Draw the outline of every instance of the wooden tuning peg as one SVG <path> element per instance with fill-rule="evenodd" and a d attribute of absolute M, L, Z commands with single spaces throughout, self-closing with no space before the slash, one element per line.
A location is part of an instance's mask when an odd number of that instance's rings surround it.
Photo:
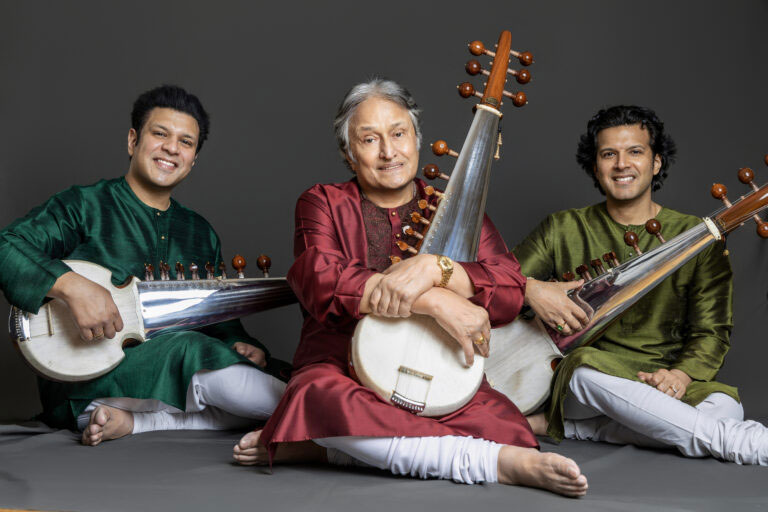
<path fill-rule="evenodd" d="M 516 93 L 511 93 L 505 90 L 501 91 L 505 97 L 511 98 L 514 106 L 519 107 L 525 106 L 528 102 L 527 98 L 524 92 L 521 91 Z"/>
<path fill-rule="evenodd" d="M 465 68 L 468 74 L 473 75 L 482 74 L 485 76 L 489 76 L 490 72 L 482 68 L 482 66 L 479 61 L 472 59 L 467 62 Z M 525 69 L 519 70 L 508 68 L 507 73 L 515 77 L 518 83 L 523 84 L 528 83 L 531 79 L 531 75 L 529 71 Z"/>
<path fill-rule="evenodd" d="M 514 50 L 510 50 L 510 54 L 519 60 L 522 65 L 527 67 L 534 63 L 534 59 L 532 53 L 527 51 L 519 52 Z"/>
<path fill-rule="evenodd" d="M 436 211 L 437 207 L 433 205 L 430 205 L 428 201 L 426 199 L 422 199 L 417 202 L 419 208 L 423 210 L 428 209 L 432 211 Z"/>
<path fill-rule="evenodd" d="M 271 260 L 266 254 L 260 254 L 257 259 L 257 264 L 258 268 L 262 271 L 265 278 L 269 278 L 269 269 L 271 266 Z"/>
<path fill-rule="evenodd" d="M 403 233 L 409 236 L 411 236 L 415 237 L 420 240 L 424 238 L 422 234 L 414 230 L 411 226 L 405 224 L 402 228 Z"/>
<path fill-rule="evenodd" d="M 209 262 L 208 261 L 205 265 L 206 275 L 206 279 L 210 280 L 215 279 L 215 269 L 214 265 Z"/>
<path fill-rule="evenodd" d="M 417 254 L 418 252 L 417 250 L 409 245 L 405 242 L 401 240 L 396 242 L 396 244 L 401 251 L 405 252 L 409 252 L 413 254 Z"/>
<path fill-rule="evenodd" d="M 631 231 L 627 231 L 624 236 L 624 240 L 625 244 L 631 247 L 635 250 L 638 255 L 641 255 L 642 253 L 637 244 L 638 238 L 637 234 Z"/>
<path fill-rule="evenodd" d="M 575 279 L 575 275 L 573 272 L 569 271 L 568 271 L 564 273 L 563 273 L 562 277 L 564 281 L 568 281 L 566 282 L 572 281 Z"/>
<path fill-rule="evenodd" d="M 768 167 L 768 155 L 767 153 L 764 157 L 764 162 Z"/>
<path fill-rule="evenodd" d="M 199 280 L 200 278 L 198 273 L 199 269 L 198 265 L 193 262 L 191 262 L 189 266 L 192 281 L 193 280 Z"/>
<path fill-rule="evenodd" d="M 415 223 L 421 223 L 427 225 L 431 223 L 417 212 L 413 212 L 411 215 L 411 220 Z"/>
<path fill-rule="evenodd" d="M 468 82 L 464 82 L 456 86 L 461 97 L 466 98 L 473 96 L 477 97 L 482 98 L 483 94 L 475 90 L 474 85 Z"/>
<path fill-rule="evenodd" d="M 655 219 L 651 219 L 646 222 L 645 226 L 645 230 L 650 234 L 656 237 L 661 243 L 665 243 L 665 240 L 661 234 L 661 225 L 659 221 Z"/>
<path fill-rule="evenodd" d="M 221 278 L 223 279 L 227 279 L 226 266 L 226 264 L 222 261 L 218 266 Z"/>
<path fill-rule="evenodd" d="M 587 280 L 591 280 L 592 278 L 591 273 L 590 273 L 588 268 L 586 265 L 582 264 L 576 268 L 576 272 L 580 275 L 582 279 Z"/>
<path fill-rule="evenodd" d="M 761 219 L 761 221 L 757 223 L 757 234 L 762 238 L 768 238 L 768 223 L 764 222 Z"/>
<path fill-rule="evenodd" d="M 758 186 L 753 182 L 755 176 L 753 170 L 750 168 L 746 167 L 742 168 L 738 171 L 738 178 L 742 183 L 750 185 L 753 190 L 756 191 L 758 190 Z"/>
<path fill-rule="evenodd" d="M 160 265 L 162 268 L 161 275 L 161 279 L 166 281 L 170 280 L 170 265 L 166 262 L 162 262 L 161 260 Z"/>
<path fill-rule="evenodd" d="M 496 53 L 485 48 L 484 44 L 480 40 L 476 40 L 468 43 L 469 50 L 471 54 L 477 56 L 485 54 L 493 58 L 497 54 Z"/>
<path fill-rule="evenodd" d="M 604 254 L 602 257 L 605 262 L 612 267 L 618 267 L 620 263 L 619 262 L 616 254 L 613 250 L 609 252 Z"/>
<path fill-rule="evenodd" d="M 152 264 L 145 263 L 144 265 L 145 271 L 145 281 L 153 281 L 154 279 L 154 268 Z"/>
<path fill-rule="evenodd" d="M 431 180 L 438 178 L 446 180 L 449 180 L 449 176 L 441 172 L 440 171 L 437 165 L 433 164 L 426 164 L 423 169 L 423 175 L 427 178 Z"/>
<path fill-rule="evenodd" d="M 236 254 L 233 258 L 231 263 L 233 267 L 237 272 L 237 276 L 240 280 L 245 277 L 244 273 L 244 269 L 246 266 L 246 262 L 245 258 L 238 254 Z"/>
<path fill-rule="evenodd" d="M 444 194 L 441 192 L 437 190 L 432 186 L 426 186 L 424 189 L 425 194 L 429 196 L 434 195 L 438 198 L 438 200 L 442 198 Z"/>
<path fill-rule="evenodd" d="M 389 258 L 392 264 L 400 263 L 399 262 L 403 260 L 402 259 L 401 257 L 393 255 L 390 255 Z"/>
<path fill-rule="evenodd" d="M 460 155 L 457 152 L 449 148 L 445 140 L 439 140 L 432 144 L 432 150 L 435 155 L 440 156 L 447 154 L 452 157 L 456 158 Z"/>
<path fill-rule="evenodd" d="M 175 266 L 176 274 L 176 280 L 185 280 L 184 267 L 178 260 Z"/>
<path fill-rule="evenodd" d="M 589 262 L 593 268 L 598 276 L 603 274 L 606 272 L 604 268 L 600 259 L 593 259 Z"/>
<path fill-rule="evenodd" d="M 726 196 L 727 192 L 727 187 L 722 184 L 713 184 L 710 191 L 712 196 L 717 199 L 722 200 L 726 207 L 730 208 L 732 205 Z"/>

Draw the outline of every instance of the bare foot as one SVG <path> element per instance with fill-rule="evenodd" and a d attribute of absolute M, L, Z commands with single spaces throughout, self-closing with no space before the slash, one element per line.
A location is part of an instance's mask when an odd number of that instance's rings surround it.
<path fill-rule="evenodd" d="M 95 408 L 91 413 L 88 426 L 84 429 L 81 440 L 82 444 L 91 446 L 95 446 L 104 441 L 116 439 L 132 433 L 133 429 L 133 414 L 129 411 L 124 410 L 102 405 Z"/>
<path fill-rule="evenodd" d="M 327 462 L 326 449 L 309 440 L 301 442 L 280 443 L 277 448 L 273 462 L 282 464 L 312 462 Z M 267 448 L 258 443 L 262 430 L 250 432 L 241 438 L 233 450 L 233 457 L 240 465 L 268 465 L 269 461 Z"/>
<path fill-rule="evenodd" d="M 573 460 L 554 453 L 542 453 L 535 449 L 505 445 L 501 448 L 498 461 L 498 468 L 499 482 L 510 485 L 521 485 L 541 488 L 570 497 L 578 497 L 586 494 L 588 488 L 587 477 L 581 474 L 579 467 Z"/>
<path fill-rule="evenodd" d="M 548 422 L 547 421 L 544 413 L 540 413 L 526 417 L 532 430 L 534 434 L 542 436 L 547 435 Z"/>

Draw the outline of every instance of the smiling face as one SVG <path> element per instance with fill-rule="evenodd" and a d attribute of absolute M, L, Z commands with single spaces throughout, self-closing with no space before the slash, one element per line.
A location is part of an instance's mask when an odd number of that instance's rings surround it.
<path fill-rule="evenodd" d="M 412 198 L 412 181 L 417 173 L 418 163 L 418 141 L 411 118 L 407 110 L 394 102 L 378 97 L 371 97 L 360 104 L 351 118 L 349 128 L 349 151 L 351 155 L 347 157 L 351 168 L 357 176 L 361 189 L 371 201 L 380 206 L 388 207 L 399 206 Z"/>
<path fill-rule="evenodd" d="M 652 179 L 660 170 L 662 161 L 660 155 L 654 155 L 650 146 L 650 134 L 639 124 L 617 126 L 601 130 L 597 135 L 597 152 L 594 172 L 609 202 L 628 202 L 650 200 Z"/>
<path fill-rule="evenodd" d="M 128 152 L 131 158 L 127 179 L 133 188 L 138 186 L 139 190 L 134 190 L 142 200 L 147 195 L 167 194 L 187 176 L 195 162 L 199 130 L 197 121 L 191 115 L 168 108 L 154 108 L 149 114 L 141 129 L 140 137 L 132 127 L 128 135 Z"/>

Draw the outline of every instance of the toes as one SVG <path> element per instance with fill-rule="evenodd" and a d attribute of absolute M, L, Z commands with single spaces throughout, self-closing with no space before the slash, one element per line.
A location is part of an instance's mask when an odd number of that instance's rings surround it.
<path fill-rule="evenodd" d="M 242 437 L 238 443 L 238 447 L 244 450 L 247 449 L 252 449 L 258 447 L 258 442 L 261 434 L 261 430 L 250 432 Z"/>

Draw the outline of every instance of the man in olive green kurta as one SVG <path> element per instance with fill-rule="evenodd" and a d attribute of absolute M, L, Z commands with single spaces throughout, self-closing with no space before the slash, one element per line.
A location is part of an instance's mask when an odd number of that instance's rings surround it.
<path fill-rule="evenodd" d="M 170 191 L 188 174 L 207 134 L 208 118 L 197 98 L 179 88 L 164 86 L 143 94 L 135 103 L 127 147 L 132 158 L 127 176 L 61 192 L 0 232 L 0 286 L 11 304 L 35 314 L 48 296 L 66 300 L 83 337 L 96 343 L 103 336 L 111 338 L 123 327 L 120 316 L 107 290 L 71 272 L 62 259 L 85 260 L 102 265 L 112 272 L 112 284 L 120 285 L 133 275 L 144 277 L 144 263 L 173 262 L 213 262 L 217 269 L 221 260 L 220 239 L 204 218 L 170 198 Z M 283 384 L 256 366 L 265 366 L 269 355 L 265 347 L 246 333 L 239 321 L 229 321 L 194 331 L 162 335 L 125 351 L 126 357 L 119 366 L 104 376 L 87 382 L 60 383 L 39 379 L 39 387 L 44 410 L 41 418 L 53 426 L 71 428 L 86 408 L 94 411 L 85 417 L 83 442 L 90 445 L 128 433 L 163 428 L 227 428 L 266 419 L 282 393 Z M 187 393 L 192 381 L 209 394 Z M 160 415 L 127 413 L 124 409 L 135 411 L 163 411 Z M 175 416 L 186 409 L 200 414 Z M 256 386 L 246 392 L 239 385 Z M 220 380 L 222 370 L 230 379 Z"/>
<path fill-rule="evenodd" d="M 704 250 L 635 304 L 588 346 L 576 348 L 557 367 L 552 386 L 552 401 L 546 414 L 530 417 L 535 433 L 546 433 L 558 441 L 564 437 L 653 446 L 674 446 L 689 456 L 713 455 L 738 462 L 768 463 L 768 438 L 762 425 L 744 421 L 736 388 L 714 381 L 728 351 L 732 319 L 732 284 L 730 264 L 720 241 Z M 548 284 L 540 282 L 558 277 L 612 250 L 622 263 L 636 254 L 623 240 L 626 231 L 636 232 L 640 251 L 648 251 L 661 243 L 642 226 L 653 217 L 661 223 L 663 235 L 667 240 L 702 222 L 699 218 L 664 208 L 652 201 L 651 190 L 659 189 L 675 152 L 673 142 L 664 132 L 663 124 L 650 109 L 621 106 L 603 110 L 589 122 L 588 133 L 582 137 L 577 158 L 606 198 L 606 202 L 584 208 L 561 211 L 547 217 L 514 251 L 525 275 L 530 277 L 525 298 L 544 323 L 567 334 L 581 329 L 586 315 L 566 297 L 564 291 L 580 284 Z M 755 436 L 741 435 L 749 429 Z"/>

